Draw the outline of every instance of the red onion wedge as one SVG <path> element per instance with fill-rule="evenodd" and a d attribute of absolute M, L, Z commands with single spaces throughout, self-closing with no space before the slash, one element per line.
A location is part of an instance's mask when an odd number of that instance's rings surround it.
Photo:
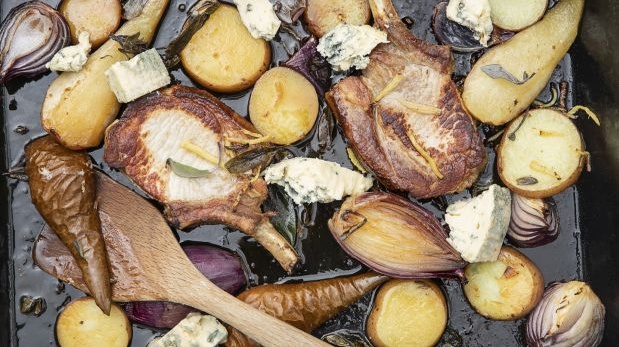
<path fill-rule="evenodd" d="M 183 244 L 182 248 L 195 267 L 205 276 L 220 288 L 234 295 L 246 286 L 246 276 L 240 258 L 232 252 L 218 247 L 204 244 Z M 122 305 L 130 321 L 157 328 L 173 328 L 191 312 L 197 311 L 189 306 L 174 303 L 159 301 L 149 301 L 147 302 L 130 302 Z"/>
<path fill-rule="evenodd" d="M 566 283 L 553 283 L 546 290 L 541 301 L 530 315 L 526 325 L 526 337 L 527 345 L 531 347 L 594 347 L 599 346 L 603 338 L 604 326 L 605 307 L 597 296 L 586 283 L 578 281 L 571 281 Z"/>
<path fill-rule="evenodd" d="M 69 44 L 70 40 L 69 27 L 61 14 L 45 3 L 38 1 L 29 1 L 12 9 L 2 23 L 0 29 L 0 84 L 18 76 L 33 77 L 45 71 L 45 64 L 62 48 Z"/>
<path fill-rule="evenodd" d="M 507 235 L 511 243 L 519 247 L 536 247 L 547 244 L 557 239 L 559 232 L 559 221 L 555 203 L 551 198 L 545 199 L 533 199 L 524 197 L 516 194 L 512 194 L 512 210 L 510 223 L 508 229 Z"/>
<path fill-rule="evenodd" d="M 296 53 L 287 61 L 282 65 L 301 73 L 314 87 L 319 95 L 324 95 L 325 90 L 331 85 L 331 68 L 328 62 L 318 53 L 317 49 L 318 41 L 314 37 L 310 37 Z"/>
<path fill-rule="evenodd" d="M 347 253 L 375 271 L 392 277 L 403 278 L 462 277 L 462 269 L 466 264 L 457 251 L 446 241 L 447 235 L 434 215 L 417 204 L 394 194 L 382 192 L 371 192 L 347 198 L 328 223 L 329 228 L 334 237 Z"/>

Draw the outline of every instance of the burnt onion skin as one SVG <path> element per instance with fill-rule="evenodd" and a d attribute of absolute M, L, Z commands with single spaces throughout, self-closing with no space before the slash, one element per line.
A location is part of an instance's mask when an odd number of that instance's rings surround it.
<path fill-rule="evenodd" d="M 247 285 L 246 276 L 240 258 L 232 252 L 221 248 L 205 244 L 183 244 L 181 247 L 195 267 L 212 282 L 222 289 L 233 295 L 237 293 Z M 162 301 L 144 301 L 121 304 L 130 321 L 152 327 L 165 329 L 174 327 L 190 313 L 198 310 L 181 304 Z"/>
<path fill-rule="evenodd" d="M 511 243 L 516 246 L 526 248 L 536 247 L 544 245 L 556 240 L 559 234 L 559 219 L 555 202 L 551 198 L 547 199 L 531 199 L 516 194 L 512 194 L 512 210 L 510 222 L 508 228 L 507 236 Z"/>
<path fill-rule="evenodd" d="M 541 301 L 529 316 L 526 326 L 526 343 L 530 347 L 597 347 L 603 339 L 605 307 L 587 283 L 576 281 L 571 281 L 566 283 L 556 282 L 550 285 L 546 290 Z"/>
<path fill-rule="evenodd" d="M 432 25 L 433 31 L 438 41 L 451 47 L 454 51 L 463 52 L 475 52 L 501 43 L 512 37 L 515 33 L 495 27 L 488 43 L 488 47 L 484 47 L 478 40 L 474 38 L 474 31 L 451 20 L 447 17 L 446 10 L 448 2 L 441 2 L 436 5 L 432 19 Z"/>
<path fill-rule="evenodd" d="M 0 26 L 0 85 L 18 76 L 29 77 L 35 77 L 48 69 L 44 65 L 50 61 L 54 54 L 70 43 L 70 34 L 68 25 L 62 16 L 55 9 L 40 1 L 29 1 L 14 8 L 10 11 Z"/>
<path fill-rule="evenodd" d="M 340 246 L 351 256 L 375 271 L 396 278 L 464 277 L 462 269 L 466 264 L 457 251 L 446 241 L 447 235 L 436 217 L 420 206 L 395 194 L 383 192 L 371 192 L 347 198 L 340 208 L 328 222 L 329 229 Z"/>

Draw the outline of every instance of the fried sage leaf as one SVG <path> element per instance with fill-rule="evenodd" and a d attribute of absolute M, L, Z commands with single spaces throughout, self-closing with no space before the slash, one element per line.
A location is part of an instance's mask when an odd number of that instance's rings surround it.
<path fill-rule="evenodd" d="M 275 185 L 271 185 L 269 188 L 269 192 L 267 200 L 263 204 L 263 210 L 266 212 L 272 211 L 277 213 L 269 219 L 274 227 L 289 241 L 291 245 L 295 244 L 298 232 L 299 222 L 298 224 L 296 206 L 292 198 L 287 194 L 281 186 Z"/>
<path fill-rule="evenodd" d="M 200 0 L 189 9 L 189 14 L 187 19 L 183 25 L 182 29 L 179 35 L 169 43 L 165 50 L 163 57 L 164 63 L 168 69 L 172 69 L 177 66 L 180 62 L 179 54 L 187 44 L 195 33 L 201 28 L 209 17 L 218 7 L 220 3 L 216 0 Z"/>
<path fill-rule="evenodd" d="M 138 32 L 131 35 L 110 35 L 111 39 L 119 43 L 121 47 L 117 50 L 125 54 L 136 55 L 148 50 L 148 43 L 144 41 L 140 38 L 140 33 Z"/>
<path fill-rule="evenodd" d="M 207 177 L 212 173 L 208 170 L 203 170 L 184 164 L 177 162 L 170 158 L 167 158 L 166 165 L 178 176 L 186 178 L 196 178 Z"/>
<path fill-rule="evenodd" d="M 372 345 L 367 339 L 367 338 L 363 333 L 356 331 L 341 329 L 324 335 L 321 339 L 325 341 L 334 346 L 341 347 L 371 347 Z"/>
<path fill-rule="evenodd" d="M 525 71 L 523 74 L 522 80 L 520 80 L 516 77 L 506 70 L 499 64 L 491 64 L 481 67 L 481 70 L 490 77 L 494 79 L 503 79 L 517 85 L 521 85 L 525 83 L 533 77 L 536 74 L 534 73 L 530 75 Z"/>
<path fill-rule="evenodd" d="M 225 168 L 231 173 L 238 174 L 246 172 L 258 167 L 264 168 L 267 167 L 277 154 L 285 150 L 284 147 L 276 146 L 261 146 L 243 152 L 228 161 L 224 164 Z"/>

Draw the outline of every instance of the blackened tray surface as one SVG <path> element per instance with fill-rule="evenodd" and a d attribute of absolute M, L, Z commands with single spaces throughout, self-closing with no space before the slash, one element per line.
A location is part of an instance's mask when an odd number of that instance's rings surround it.
<path fill-rule="evenodd" d="M 522 250 L 542 269 L 546 283 L 558 280 L 589 279 L 607 307 L 607 326 L 604 346 L 619 346 L 617 323 L 617 304 L 619 242 L 616 238 L 618 201 L 616 172 L 619 165 L 619 115 L 616 107 L 619 72 L 616 55 L 608 54 L 612 42 L 617 43 L 617 28 L 610 14 L 617 13 L 617 5 L 611 0 L 591 0 L 588 4 L 581 37 L 556 71 L 552 80 L 570 82 L 576 103 L 592 104 L 603 119 L 603 129 L 596 128 L 583 119 L 578 124 L 583 131 L 593 160 L 594 171 L 583 175 L 577 187 L 570 188 L 556 197 L 560 213 L 561 231 L 559 239 L 552 244 L 538 248 Z M 42 219 L 31 204 L 27 184 L 0 177 L 0 221 L 3 227 L 0 233 L 0 323 L 0 346 L 56 346 L 53 325 L 58 313 L 67 302 L 84 294 L 69 286 L 65 286 L 33 265 L 31 254 L 32 243 L 43 225 Z M 325 278 L 362 271 L 360 264 L 345 254 L 332 238 L 325 223 L 339 204 L 335 203 L 321 206 L 308 216 L 308 226 L 301 232 L 296 246 L 302 255 L 303 267 L 294 277 L 287 277 L 269 255 L 241 233 L 221 226 L 205 226 L 177 234 L 180 241 L 203 241 L 217 244 L 240 253 L 247 262 L 251 285 L 292 280 Z M 11 82 L 3 89 L 1 115 L 4 127 L 0 139 L 4 146 L 4 159 L 0 164 L 2 171 L 19 164 L 23 157 L 23 147 L 29 140 L 42 134 L 39 118 L 41 105 L 46 89 L 57 74 L 49 73 L 35 80 Z M 463 346 L 523 346 L 522 331 L 524 320 L 513 322 L 490 321 L 474 313 L 462 294 L 460 284 L 454 280 L 438 281 L 448 296 L 449 308 L 449 331 L 460 336 Z M 414 1 L 395 1 L 401 16 L 408 16 L 416 20 L 411 30 L 419 37 L 434 43 L 435 39 L 429 25 L 432 9 L 438 0 L 418 0 Z M 340 329 L 364 330 L 364 322 L 372 302 L 370 294 L 316 331 L 317 336 Z M 181 8 L 190 6 L 194 1 L 172 1 L 161 26 L 154 47 L 163 47 L 176 35 L 186 16 Z M 19 298 L 26 294 L 45 298 L 48 309 L 39 317 L 23 315 L 19 310 Z M 351 167 L 346 155 L 344 141 L 336 129 L 332 145 L 320 157 Z M 273 44 L 273 66 L 287 59 L 288 53 L 297 49 L 291 35 L 284 33 Z M 222 96 L 223 100 L 241 115 L 247 115 L 248 93 Z M 132 346 L 143 346 L 158 332 L 135 325 Z M 98 149 L 90 153 L 98 167 L 125 184 L 131 185 L 120 173 L 112 171 L 102 162 L 102 151 Z M 458 68 L 456 79 L 469 68 L 470 55 L 454 55 Z M 314 155 L 318 148 L 316 138 L 311 138 L 300 148 L 306 155 Z M 22 0 L 2 0 L 1 6 L 2 17 Z M 440 201 L 420 201 L 440 217 Z M 178 69 L 171 74 L 185 85 L 195 85 Z M 31 130 L 23 136 L 14 131 L 20 125 Z M 447 197 L 447 202 L 467 195 L 466 193 Z M 493 176 L 493 160 L 485 175 Z M 54 7 L 58 4 L 57 0 L 45 1 Z M 303 30 L 298 24 L 293 30 L 303 34 Z M 489 149 L 490 159 L 495 158 Z"/>

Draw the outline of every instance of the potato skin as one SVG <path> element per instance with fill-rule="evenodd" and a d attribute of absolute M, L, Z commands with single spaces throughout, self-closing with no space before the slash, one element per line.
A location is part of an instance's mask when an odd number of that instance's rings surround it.
<path fill-rule="evenodd" d="M 434 346 L 439 340 L 447 326 L 448 310 L 444 294 L 438 286 L 430 280 L 409 280 L 399 279 L 389 281 L 380 288 L 376 296 L 373 309 L 367 319 L 367 334 L 371 342 L 378 347 Z M 398 331 L 397 342 L 387 339 L 394 335 L 393 330 Z M 390 311 L 389 307 L 397 306 L 396 312 Z M 410 299 L 414 296 L 414 304 L 410 306 Z M 402 311 L 403 304 L 408 308 Z"/>
<path fill-rule="evenodd" d="M 108 261 L 97 209 L 95 175 L 88 155 L 83 152 L 75 152 L 65 148 L 59 144 L 50 136 L 44 136 L 28 144 L 25 149 L 26 159 L 25 169 L 29 179 L 29 184 L 33 203 L 45 221 L 57 234 L 71 252 L 82 272 L 85 283 L 99 306 L 105 313 L 109 313 L 111 302 L 111 288 Z"/>
<path fill-rule="evenodd" d="M 246 89 L 253 85 L 268 68 L 271 60 L 271 46 L 266 40 L 253 38 L 242 22 L 239 14 L 235 7 L 227 5 L 220 5 L 200 29 L 196 32 L 180 54 L 181 63 L 186 73 L 199 84 L 208 89 L 216 92 L 229 93 L 238 92 Z"/>
<path fill-rule="evenodd" d="M 93 50 L 101 45 L 108 39 L 109 35 L 114 33 L 120 24 L 122 16 L 122 7 L 119 0 L 62 0 L 59 6 L 59 10 L 67 21 L 70 27 L 72 43 L 77 45 L 79 33 L 86 30 L 90 35 L 90 40 Z"/>
<path fill-rule="evenodd" d="M 315 36 L 320 38 L 340 23 L 345 23 L 355 25 L 359 25 L 368 24 L 371 18 L 371 9 L 367 0 L 308 0 L 306 9 L 303 18 L 310 32 Z"/>
<path fill-rule="evenodd" d="M 111 347 L 127 347 L 132 337 L 132 326 L 123 310 L 117 305 L 112 303 L 110 315 L 105 315 L 98 310 L 91 297 L 83 297 L 69 303 L 63 310 L 58 317 L 55 328 L 57 340 L 60 347 L 102 346 Z"/>
<path fill-rule="evenodd" d="M 511 150 L 509 136 L 519 125 L 520 127 L 516 133 L 516 137 L 528 129 L 520 125 L 522 118 L 518 117 L 507 126 L 505 132 L 497 149 L 497 170 L 502 182 L 511 190 L 520 195 L 530 198 L 545 198 L 550 197 L 559 193 L 576 183 L 581 174 L 586 162 L 586 158 L 581 156 L 578 166 L 574 169 L 568 177 L 556 182 L 556 184 L 547 188 L 537 189 L 533 186 L 520 186 L 509 177 L 507 173 L 508 168 L 506 162 L 505 156 L 507 151 Z M 557 112 L 556 118 L 565 122 L 573 122 L 565 116 L 563 110 L 555 109 L 538 109 L 529 111 L 529 117 L 543 116 L 549 112 Z M 579 134 L 570 134 L 573 136 L 578 136 L 580 144 L 580 150 L 584 151 L 585 147 L 584 139 L 577 129 L 572 123 L 573 130 Z M 531 151 L 528 155 L 546 146 L 534 142 L 529 140 Z M 569 149 L 566 148 L 566 156 L 569 152 Z M 557 156 L 565 159 L 565 155 Z M 523 161 L 522 165 L 527 165 Z"/>
<path fill-rule="evenodd" d="M 490 306 L 482 302 L 480 288 L 475 280 L 473 279 L 474 273 L 473 267 L 488 263 L 477 263 L 469 264 L 465 269 L 465 278 L 470 281 L 464 285 L 464 289 L 465 295 L 475 310 L 481 315 L 489 319 L 500 320 L 514 320 L 522 318 L 532 311 L 537 305 L 541 299 L 544 291 L 544 280 L 541 272 L 537 266 L 523 254 L 511 247 L 503 245 L 497 261 L 507 265 L 507 269 L 499 279 L 495 279 L 499 284 L 502 297 L 503 290 L 509 295 L 521 290 L 528 291 L 527 297 L 519 297 L 515 299 L 519 300 L 522 299 L 527 301 L 517 303 L 511 302 L 502 302 L 499 304 Z M 519 281 L 527 281 L 530 279 L 523 277 L 523 271 L 526 271 L 530 277 L 531 283 L 521 283 L 521 287 L 515 286 L 513 282 L 509 282 L 515 276 L 520 276 Z M 519 304 L 520 309 L 510 310 L 513 306 Z"/>
<path fill-rule="evenodd" d="M 257 81 L 250 98 L 249 105 L 249 112 L 252 123 L 261 134 L 270 136 L 271 141 L 278 144 L 291 144 L 303 138 L 313 127 L 317 117 L 319 108 L 318 99 L 315 89 L 307 79 L 294 70 L 284 67 L 277 67 L 268 71 Z"/>

